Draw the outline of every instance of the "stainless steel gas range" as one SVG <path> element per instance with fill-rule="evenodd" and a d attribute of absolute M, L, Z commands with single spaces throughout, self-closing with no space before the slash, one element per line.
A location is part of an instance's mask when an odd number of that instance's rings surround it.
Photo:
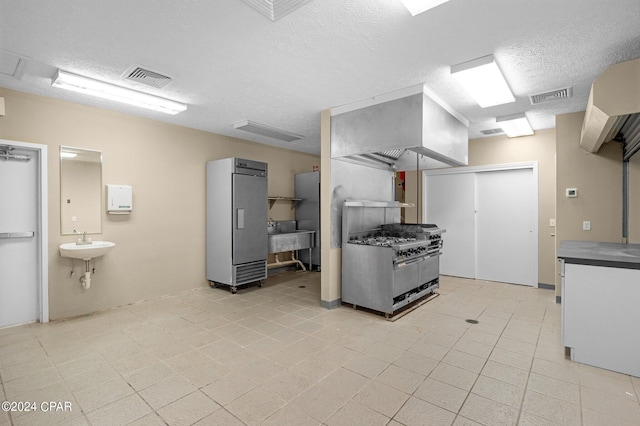
<path fill-rule="evenodd" d="M 348 303 L 382 312 L 388 316 L 401 308 L 426 295 L 433 293 L 439 286 L 439 258 L 442 246 L 442 234 L 446 231 L 433 224 L 399 224 L 400 204 L 395 202 L 346 201 L 343 208 L 342 281 L 342 301 Z"/>

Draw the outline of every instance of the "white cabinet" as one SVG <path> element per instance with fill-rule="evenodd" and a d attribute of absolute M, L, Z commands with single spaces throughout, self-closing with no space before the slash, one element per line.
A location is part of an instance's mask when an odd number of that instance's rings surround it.
<path fill-rule="evenodd" d="M 617 267 L 601 266 L 606 264 L 595 261 L 596 265 L 573 263 L 565 258 L 562 291 L 562 341 L 564 346 L 570 348 L 571 360 L 622 373 L 640 377 L 640 269 L 632 269 Z"/>

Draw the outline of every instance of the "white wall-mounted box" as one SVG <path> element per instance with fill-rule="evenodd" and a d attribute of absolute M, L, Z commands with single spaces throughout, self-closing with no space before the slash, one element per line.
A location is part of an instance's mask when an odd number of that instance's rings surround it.
<path fill-rule="evenodd" d="M 129 214 L 132 210 L 132 187 L 127 185 L 114 185 L 106 184 L 107 212 L 109 214 Z"/>

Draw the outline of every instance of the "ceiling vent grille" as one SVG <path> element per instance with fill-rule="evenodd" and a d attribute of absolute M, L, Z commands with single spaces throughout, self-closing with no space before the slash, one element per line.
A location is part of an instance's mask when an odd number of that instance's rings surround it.
<path fill-rule="evenodd" d="M 136 66 L 134 66 L 128 70 L 124 74 L 124 79 L 149 86 L 157 88 L 163 88 L 172 81 L 171 77 L 167 76 L 151 70 Z"/>
<path fill-rule="evenodd" d="M 492 129 L 489 129 L 483 130 L 480 132 L 484 135 L 489 135 L 500 134 L 504 133 L 504 130 L 501 128 L 496 128 Z"/>
<path fill-rule="evenodd" d="M 542 103 L 564 99 L 572 97 L 572 87 L 567 87 L 565 88 L 559 89 L 542 93 L 531 95 L 529 96 L 531 104 L 534 105 Z"/>
<path fill-rule="evenodd" d="M 389 159 L 398 160 L 400 157 L 405 151 L 405 149 L 397 149 L 393 150 L 389 150 L 378 152 L 378 154 L 389 158 Z"/>

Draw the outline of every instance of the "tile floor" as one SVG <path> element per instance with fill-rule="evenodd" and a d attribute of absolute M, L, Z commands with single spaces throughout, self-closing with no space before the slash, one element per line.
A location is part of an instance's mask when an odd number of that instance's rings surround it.
<path fill-rule="evenodd" d="M 37 402 L 38 412 L 0 412 L 0 425 L 164 425 L 457 425 L 640 425 L 640 379 L 567 361 L 560 339 L 560 306 L 555 303 L 554 292 L 497 283 L 442 277 L 440 296 L 393 323 L 370 313 L 342 307 L 329 311 L 319 307 L 320 273 L 284 272 L 268 279 L 264 287 L 244 290 L 233 296 L 223 289 L 203 288 L 66 321 L 22 326 L 0 330 L 0 400 Z M 70 402 L 72 410 L 42 410 L 41 402 Z M 480 323 L 472 326 L 464 319 L 477 319 Z"/>

